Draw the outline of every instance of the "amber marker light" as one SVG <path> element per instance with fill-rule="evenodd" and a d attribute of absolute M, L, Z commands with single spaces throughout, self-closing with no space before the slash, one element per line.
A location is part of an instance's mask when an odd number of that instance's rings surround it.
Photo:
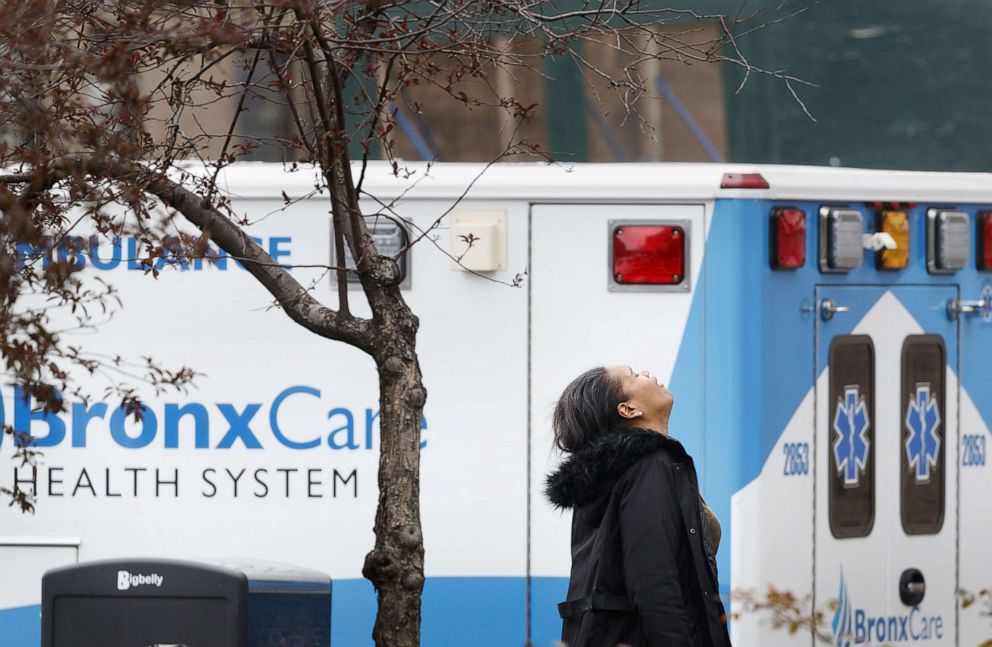
<path fill-rule="evenodd" d="M 896 242 L 896 248 L 879 250 L 877 260 L 878 268 L 882 270 L 900 270 L 908 267 L 910 239 L 908 215 L 906 211 L 898 210 L 882 210 L 879 216 L 878 231 L 891 235 Z"/>

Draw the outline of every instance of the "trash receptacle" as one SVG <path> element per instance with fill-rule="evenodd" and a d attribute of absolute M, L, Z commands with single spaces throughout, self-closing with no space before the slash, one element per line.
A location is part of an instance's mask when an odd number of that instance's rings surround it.
<path fill-rule="evenodd" d="M 140 647 L 281 647 L 287 645 L 303 647 L 326 647 L 330 644 L 331 580 L 319 572 L 263 562 L 227 562 L 215 565 L 179 561 L 142 559 L 92 562 L 47 571 L 42 580 L 42 647 L 105 647 L 112 645 Z"/>

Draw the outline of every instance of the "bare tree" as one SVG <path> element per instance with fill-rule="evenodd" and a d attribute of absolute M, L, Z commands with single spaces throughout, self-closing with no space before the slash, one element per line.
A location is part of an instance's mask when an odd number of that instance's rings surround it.
<path fill-rule="evenodd" d="M 241 262 L 291 320 L 321 337 L 355 346 L 374 358 L 380 377 L 381 437 L 375 541 L 362 570 L 378 590 L 379 608 L 373 635 L 378 645 L 416 645 L 419 640 L 424 551 L 419 510 L 419 440 L 421 413 L 427 398 L 416 351 L 417 318 L 402 298 L 397 257 L 381 255 L 365 223 L 368 215 L 396 218 L 390 203 L 381 202 L 377 214 L 362 214 L 364 163 L 377 150 L 402 174 L 402 163 L 395 159 L 395 104 L 417 112 L 417 89 L 429 87 L 467 108 L 487 106 L 504 114 L 497 158 L 545 154 L 539 142 L 521 140 L 517 132 L 541 108 L 506 81 L 522 74 L 540 74 L 546 56 L 571 58 L 589 81 L 609 89 L 633 118 L 650 94 L 642 63 L 657 58 L 691 63 L 724 62 L 781 79 L 790 91 L 796 80 L 786 74 L 753 68 L 737 44 L 748 31 L 783 17 L 783 10 L 762 16 L 710 16 L 633 1 L 591 2 L 477 1 L 214 0 L 140 1 L 78 0 L 23 2 L 6 0 L 0 12 L 0 166 L 0 238 L 0 344 L 7 373 L 48 411 L 60 411 L 66 392 L 85 399 L 87 387 L 71 377 L 80 369 L 93 376 L 114 368 L 108 387 L 137 418 L 143 407 L 131 384 L 136 378 L 162 389 L 185 389 L 196 376 L 194 367 L 164 368 L 159 359 L 105 358 L 68 343 L 52 317 L 69 315 L 78 327 L 92 327 L 92 314 L 120 308 L 113 285 L 82 277 L 73 255 L 88 252 L 86 235 L 135 238 L 141 242 L 136 261 L 153 277 L 164 259 L 210 258 L 214 246 Z M 337 276 L 337 305 L 323 304 L 251 239 L 217 179 L 223 167 L 252 154 L 259 146 L 276 147 L 290 171 L 307 166 L 317 169 L 316 191 L 329 198 L 337 259 L 354 258 L 354 267 L 325 267 Z M 239 122 L 250 103 L 275 105 L 286 113 L 289 131 L 243 133 Z M 352 313 L 347 275 L 357 276 L 373 316 L 365 319 Z M 592 47 L 612 49 L 624 63 L 619 68 L 599 68 L 587 54 Z M 199 230 L 199 236 L 170 236 L 169 222 L 183 218 Z M 21 461 L 32 463 L 31 438 L 16 438 Z M 30 511 L 31 496 L 14 488 L 11 501 Z M 218 111 L 232 116 L 223 129 L 206 125 Z M 432 234 L 429 228 L 414 235 L 410 245 Z M 196 173 L 183 164 L 191 159 L 202 163 Z M 354 161 L 348 146 L 363 153 Z"/>

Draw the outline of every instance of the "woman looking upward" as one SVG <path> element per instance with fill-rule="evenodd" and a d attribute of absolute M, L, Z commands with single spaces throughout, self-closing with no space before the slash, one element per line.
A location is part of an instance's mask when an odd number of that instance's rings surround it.
<path fill-rule="evenodd" d="M 571 567 L 567 600 L 558 606 L 563 621 L 562 640 L 570 647 L 613 647 L 620 644 L 636 647 L 730 647 L 725 611 L 719 595 L 715 557 L 720 538 L 720 524 L 700 496 L 694 463 L 681 444 L 669 435 L 668 423 L 675 398 L 648 371 L 636 372 L 626 365 L 588 370 L 566 387 L 555 408 L 553 422 L 555 444 L 567 457 L 547 479 L 546 495 L 557 508 L 572 510 Z"/>

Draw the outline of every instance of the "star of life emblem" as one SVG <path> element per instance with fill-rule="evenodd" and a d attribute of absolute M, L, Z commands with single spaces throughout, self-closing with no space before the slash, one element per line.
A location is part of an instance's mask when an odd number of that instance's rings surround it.
<path fill-rule="evenodd" d="M 905 421 L 906 428 L 910 432 L 905 444 L 907 458 L 909 466 L 914 472 L 916 483 L 930 482 L 931 470 L 937 466 L 941 442 L 936 432 L 941 422 L 939 409 L 936 398 L 932 397 L 930 383 L 921 383 L 916 385 L 915 396 L 911 397 L 908 404 Z"/>
<path fill-rule="evenodd" d="M 845 487 L 858 487 L 861 474 L 866 470 L 870 447 L 870 443 L 867 434 L 870 424 L 865 400 L 858 385 L 844 387 L 844 396 L 838 400 L 833 426 L 836 436 L 833 446 L 835 462 L 838 474 L 843 476 Z"/>

